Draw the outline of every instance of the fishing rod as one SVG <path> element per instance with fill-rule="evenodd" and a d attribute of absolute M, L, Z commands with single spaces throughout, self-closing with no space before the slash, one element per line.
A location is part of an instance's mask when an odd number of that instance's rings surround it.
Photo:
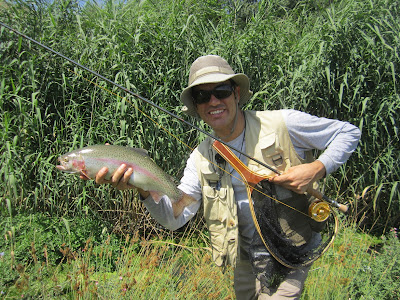
<path fill-rule="evenodd" d="M 182 118 L 147 99 L 138 94 L 133 92 L 98 73 L 62 54 L 43 44 L 24 34 L 1 22 L 0 21 L 0 25 L 10 30 L 28 40 L 40 46 L 50 52 L 56 55 L 61 57 L 66 60 L 79 67 L 109 83 L 110 84 L 115 86 L 127 93 L 166 113 L 184 123 L 210 137 L 229 147 L 239 153 L 252 160 L 267 168 L 275 173 L 279 175 L 281 173 L 272 167 L 252 157 L 236 148 L 229 145 L 225 142 L 206 131 L 187 121 Z"/>
<path fill-rule="evenodd" d="M 6 28 L 20 36 L 28 40 L 50 52 L 66 60 L 82 69 L 83 69 L 97 77 L 118 88 L 134 97 L 139 99 L 152 106 L 158 109 L 176 119 L 204 134 L 221 143 L 242 155 L 250 159 L 277 174 L 281 176 L 281 172 L 274 168 L 264 163 L 236 148 L 228 144 L 219 138 L 214 136 L 210 133 L 187 121 L 182 118 L 147 99 L 138 94 L 133 92 L 96 72 L 57 51 L 22 33 L 6 24 L 0 22 L 0 26 Z M 337 208 L 344 213 L 347 212 L 348 208 L 346 205 L 340 204 L 336 201 L 324 195 L 315 189 L 309 188 L 307 191 L 307 193 L 319 199 L 324 201 Z"/>

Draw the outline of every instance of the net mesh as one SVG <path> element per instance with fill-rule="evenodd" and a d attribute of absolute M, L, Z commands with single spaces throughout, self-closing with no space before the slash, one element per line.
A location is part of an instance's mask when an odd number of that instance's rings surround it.
<path fill-rule="evenodd" d="M 334 223 L 331 216 L 324 223 L 317 222 L 308 216 L 309 197 L 291 192 L 263 179 L 255 188 L 252 195 L 254 212 L 257 230 L 254 235 L 249 250 L 249 254 L 250 260 L 253 266 L 253 271 L 265 289 L 270 290 L 277 286 L 282 280 L 285 277 L 296 269 L 309 266 L 326 250 L 334 235 Z"/>

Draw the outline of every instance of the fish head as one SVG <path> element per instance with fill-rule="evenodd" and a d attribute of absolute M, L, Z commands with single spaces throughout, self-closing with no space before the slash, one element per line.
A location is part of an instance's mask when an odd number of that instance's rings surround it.
<path fill-rule="evenodd" d="M 55 167 L 59 170 L 68 173 L 81 173 L 85 172 L 85 164 L 84 159 L 79 153 L 73 152 L 71 152 L 64 155 L 63 155 L 58 158 L 59 163 L 60 164 Z"/>

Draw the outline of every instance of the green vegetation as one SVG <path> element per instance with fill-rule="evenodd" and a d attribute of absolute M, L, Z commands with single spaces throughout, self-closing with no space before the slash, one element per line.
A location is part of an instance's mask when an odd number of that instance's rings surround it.
<path fill-rule="evenodd" d="M 201 54 L 218 54 L 226 58 L 236 70 L 249 75 L 254 96 L 245 109 L 267 109 L 294 108 L 325 117 L 346 120 L 360 127 L 362 134 L 360 145 L 347 163 L 323 182 L 326 195 L 351 205 L 352 211 L 342 222 L 340 233 L 334 245 L 312 268 L 303 299 L 399 299 L 399 242 L 396 231 L 400 223 L 399 94 L 400 2 L 392 0 L 246 1 L 242 0 L 104 1 L 100 6 L 91 0 L 83 4 L 75 0 L 12 0 L 0 2 L 0 20 L 16 29 L 191 122 L 180 110 L 179 94 L 186 85 L 190 63 Z M 0 225 L 0 297 L 52 298 L 99 297 L 192 298 L 233 299 L 230 270 L 224 275 L 210 262 L 206 234 L 200 216 L 177 232 L 170 232 L 155 224 L 132 192 L 120 192 L 60 173 L 54 167 L 60 154 L 84 145 L 110 143 L 145 148 L 162 168 L 177 179 L 181 177 L 186 158 L 203 137 L 187 126 L 20 37 L 0 26 Z"/>
<path fill-rule="evenodd" d="M 82 298 L 151 299 L 170 299 L 176 297 L 180 299 L 198 299 L 231 295 L 230 277 L 222 275 L 221 271 L 212 263 L 209 249 L 200 247 L 180 246 L 172 239 L 160 241 L 153 239 L 146 240 L 138 235 L 118 237 L 113 234 L 108 234 L 102 230 L 100 224 L 94 224 L 92 220 L 84 219 L 76 220 L 80 223 L 67 226 L 60 220 L 35 215 L 17 216 L 12 220 L 4 217 L 1 225 L 5 230 L 5 236 L 0 241 L 0 249 L 7 249 L 0 256 L 0 294 L 9 299 L 15 298 L 34 299 L 40 298 L 51 299 L 60 297 L 69 299 Z M 188 239 L 180 241 L 187 246 L 192 242 Z"/>
<path fill-rule="evenodd" d="M 5 217 L 1 223 L 4 235 L 0 239 L 0 269 L 0 294 L 7 299 L 21 298 L 68 299 L 82 298 L 162 299 L 234 299 L 232 268 L 228 268 L 224 274 L 212 261 L 210 249 L 201 242 L 206 239 L 202 234 L 179 236 L 165 235 L 164 239 L 140 237 L 138 233 L 119 235 L 107 233 L 106 228 L 90 219 L 75 219 L 75 224 L 66 225 L 62 219 L 43 217 L 40 213 L 31 215 L 18 215 L 13 218 Z M 308 277 L 302 299 L 398 299 L 400 295 L 400 242 L 395 229 L 380 238 L 357 232 L 352 226 L 342 224 L 335 243 L 312 267 Z"/>

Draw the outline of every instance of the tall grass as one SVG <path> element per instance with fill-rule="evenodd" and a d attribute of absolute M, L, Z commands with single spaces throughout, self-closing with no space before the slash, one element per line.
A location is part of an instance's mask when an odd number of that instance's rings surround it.
<path fill-rule="evenodd" d="M 187 1 L 162 2 L 130 1 L 124 3 L 106 1 L 100 6 L 90 0 L 82 8 L 75 1 L 34 2 L 18 1 L 4 2 L 0 18 L 8 24 L 135 92 L 180 115 L 179 93 L 186 84 L 189 66 L 197 56 L 209 53 L 220 54 L 230 61 L 236 70 L 248 74 L 255 94 L 247 109 L 266 109 L 295 108 L 322 116 L 346 120 L 360 127 L 363 133 L 359 148 L 346 165 L 326 180 L 326 190 L 332 196 L 351 203 L 358 218 L 362 218 L 364 225 L 382 231 L 399 223 L 399 156 L 398 119 L 400 102 L 398 92 L 399 3 L 392 1 L 341 1 L 330 4 L 323 1 L 312 3 L 306 1 L 281 3 L 273 0 L 250 5 L 240 1 L 227 2 L 213 1 L 198 3 Z M 2 199 L 11 199 L 15 208 L 47 210 L 64 214 L 86 206 L 97 209 L 92 201 L 97 195 L 91 184 L 74 181 L 54 171 L 54 163 L 59 154 L 83 145 L 108 142 L 146 148 L 157 162 L 174 177 L 179 178 L 190 149 L 167 133 L 141 112 L 146 114 L 193 148 L 198 142 L 198 134 L 178 121 L 104 83 L 67 62 L 1 28 L 1 70 L 0 87 L 1 127 Z M 104 196 L 102 206 L 106 207 L 114 201 L 110 196 Z M 181 153 L 178 160 L 175 153 Z"/>
<path fill-rule="evenodd" d="M 20 214 L 13 219 L 5 218 L 0 220 L 0 224 L 6 233 L 0 237 L 0 294 L 3 299 L 27 298 L 56 299 L 73 299 L 113 298 L 124 299 L 234 299 L 232 280 L 233 272 L 229 266 L 224 273 L 212 263 L 210 249 L 195 239 L 181 239 L 167 238 L 163 240 L 141 238 L 138 233 L 117 236 L 106 231 L 107 225 L 94 220 L 89 221 L 75 219 L 79 224 L 71 224 L 67 227 L 62 223 L 69 222 L 37 214 L 25 215 Z M 399 242 L 396 229 L 380 238 L 356 231 L 354 227 L 342 224 L 337 238 L 334 244 L 324 255 L 311 266 L 302 299 L 398 299 L 400 284 Z"/>
<path fill-rule="evenodd" d="M 269 109 L 294 108 L 325 117 L 342 119 L 359 126 L 363 133 L 360 145 L 347 164 L 324 180 L 324 190 L 330 196 L 351 204 L 352 212 L 346 221 L 378 235 L 400 225 L 399 154 L 399 124 L 400 102 L 398 90 L 399 75 L 400 3 L 388 0 L 296 1 L 265 0 L 256 2 L 248 1 L 104 1 L 100 6 L 93 1 L 86 2 L 70 1 L 15 0 L 0 2 L 0 20 L 184 118 L 180 110 L 179 94 L 186 85 L 190 63 L 201 54 L 218 54 L 226 58 L 238 72 L 246 73 L 251 78 L 251 88 L 256 93 L 245 109 Z M 13 218 L 27 211 L 49 217 L 60 225 L 48 224 L 48 229 L 58 228 L 51 236 L 56 237 L 67 230 L 69 237 L 61 248 L 63 257 L 47 270 L 47 259 L 37 253 L 50 253 L 51 243 L 39 251 L 38 238 L 46 233 L 33 234 L 35 243 L 22 248 L 32 254 L 30 259 L 13 266 L 9 280 L 10 292 L 20 296 L 26 286 L 33 295 L 60 296 L 66 294 L 74 296 L 128 297 L 140 294 L 149 297 L 171 293 L 178 296 L 232 298 L 231 273 L 223 275 L 209 264 L 206 233 L 200 216 L 178 232 L 169 232 L 153 222 L 133 192 L 121 192 L 61 174 L 55 170 L 56 159 L 61 154 L 84 145 L 110 143 L 146 148 L 157 163 L 172 176 L 179 179 L 191 150 L 204 137 L 187 126 L 123 92 L 1 27 L 0 34 L 0 216 L 11 220 L 1 235 L 8 239 L 6 255 L 16 254 L 16 236 L 27 221 L 13 224 Z M 388 255 L 391 245 L 379 248 L 382 243 L 369 236 L 356 234 L 344 225 L 338 243 L 314 265 L 304 295 L 305 299 L 359 297 L 384 290 L 388 282 L 398 278 L 398 264 L 386 256 L 373 257 L 379 250 Z M 118 252 L 119 263 L 91 251 L 72 253 L 87 246 L 74 244 L 75 223 L 93 219 L 101 221 L 109 233 L 131 234 L 136 231 L 144 241 L 138 250 L 139 240 L 122 248 L 106 245 L 96 248 L 104 240 L 88 241 L 87 249 Z M 49 281 L 37 281 L 37 289 L 27 284 L 27 270 Z M 319 290 L 322 278 L 330 283 L 325 290 Z M 148 243 L 150 239 L 163 240 L 164 244 Z M 389 290 L 387 296 L 395 298 L 395 290 Z M 0 256 L 0 263 L 8 268 L 7 262 Z M 359 246 L 350 248 L 348 240 Z M 219 290 L 214 289 L 221 282 L 225 283 Z M 195 277 L 202 272 L 209 272 L 203 277 Z M 175 242 L 190 248 L 174 246 Z M 368 267 L 378 271 L 378 277 Z"/>
<path fill-rule="evenodd" d="M 137 232 L 131 235 L 117 236 L 107 232 L 107 224 L 102 224 L 95 220 L 76 220 L 80 223 L 63 226 L 69 222 L 65 219 L 49 218 L 36 214 L 17 216 L 14 220 L 3 218 L 0 223 L 6 234 L 0 238 L 0 275 L 0 294 L 2 298 L 42 298 L 46 299 L 65 298 L 98 298 L 161 299 L 183 299 L 232 298 L 231 269 L 225 276 L 217 266 L 212 266 L 210 249 L 188 238 L 178 245 L 173 237 L 162 241 L 154 239 L 145 239 Z"/>

